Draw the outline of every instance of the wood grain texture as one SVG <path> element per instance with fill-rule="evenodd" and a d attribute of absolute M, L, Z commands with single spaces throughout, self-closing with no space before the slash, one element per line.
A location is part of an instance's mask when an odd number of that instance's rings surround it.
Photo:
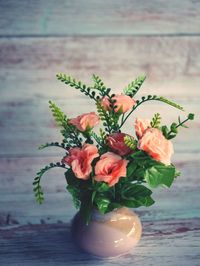
<path fill-rule="evenodd" d="M 63 170 L 53 170 L 44 176 L 43 175 L 42 184 L 45 194 L 45 203 L 42 205 L 36 205 L 32 191 L 32 181 L 36 171 L 42 164 L 46 163 L 48 159 L 36 158 L 32 160 L 32 167 L 27 157 L 21 160 L 21 165 L 19 158 L 17 163 L 11 158 L 7 168 L 7 169 L 0 168 L 2 174 L 0 178 L 0 182 L 3 186 L 0 188 L 1 200 L 0 227 L 6 227 L 17 224 L 22 225 L 44 223 L 54 223 L 58 221 L 65 222 L 70 220 L 75 213 L 75 210 L 72 204 L 71 196 L 66 191 L 66 183 Z M 175 163 L 177 167 L 181 172 L 181 177 L 178 178 L 170 190 L 166 189 L 155 189 L 153 196 L 157 203 L 150 208 L 141 208 L 140 215 L 143 220 L 154 221 L 158 220 L 183 219 L 193 219 L 200 218 L 200 207 L 199 205 L 200 197 L 199 193 L 200 185 L 199 181 L 200 177 L 199 160 L 194 161 L 194 159 L 186 156 L 184 160 L 180 160 L 180 157 Z"/>
<path fill-rule="evenodd" d="M 181 2 L 177 0 L 154 0 L 148 1 L 142 0 L 138 1 L 134 0 L 128 0 L 122 3 L 120 0 L 95 1 L 91 0 L 84 1 L 74 0 L 60 0 L 56 2 L 52 0 L 48 1 L 41 0 L 27 1 L 22 1 L 9 0 L 0 2 L 0 13 L 4 14 L 0 20 L 0 34 L 10 36 L 14 35 L 22 36 L 33 35 L 37 36 L 68 35 L 118 35 L 122 34 L 126 35 L 143 34 L 147 35 L 156 34 L 199 34 L 200 30 L 200 5 L 199 1 L 193 0 L 182 0 Z"/>
<path fill-rule="evenodd" d="M 0 157 L 4 156 L 8 158 L 17 156 L 24 157 L 38 156 L 38 157 L 51 155 L 52 157 L 58 154 L 65 155 L 64 150 L 55 147 L 47 148 L 42 151 L 38 150 L 39 145 L 49 142 L 56 141 L 62 141 L 62 136 L 57 128 L 50 112 L 48 109 L 48 100 L 39 100 L 26 101 L 28 100 L 20 101 L 16 100 L 14 104 L 10 104 L 9 102 L 4 102 L 0 107 L 1 134 L 0 143 L 1 148 L 0 153 Z M 151 118 L 158 110 L 163 117 L 163 123 L 171 124 L 173 121 L 177 121 L 179 114 L 183 119 L 186 117 L 187 113 L 179 111 L 164 104 L 160 104 L 156 102 L 152 102 L 149 104 L 145 104 L 136 111 L 134 113 L 124 127 L 123 131 L 134 135 L 134 129 L 133 125 L 136 117 Z M 179 153 L 190 153 L 192 152 L 199 156 L 200 142 L 200 137 L 198 133 L 200 129 L 200 124 L 198 120 L 187 123 L 191 126 L 190 130 L 181 128 L 178 137 L 174 141 L 175 151 Z M 95 104 L 93 104 L 88 100 L 83 98 L 67 99 L 65 100 L 59 99 L 55 100 L 56 104 L 62 108 L 69 117 L 74 117 L 78 115 L 92 111 L 95 111 Z M 197 102 L 189 103 L 186 101 L 176 100 L 186 108 L 187 112 L 194 112 L 200 115 L 199 106 Z M 196 135 L 196 142 L 191 142 L 192 135 Z M 98 134 L 98 127 L 96 131 Z"/>
<path fill-rule="evenodd" d="M 187 112 L 193 112 L 200 116 L 199 100 L 200 96 L 199 84 L 200 80 L 200 41 L 198 37 L 171 38 L 167 37 L 163 38 L 120 38 L 102 37 L 100 38 L 64 38 L 36 39 L 32 38 L 20 39 L 15 38 L 9 39 L 0 39 L 0 70 L 1 88 L 0 123 L 1 133 L 0 144 L 1 148 L 0 155 L 13 156 L 44 156 L 49 153 L 53 155 L 58 152 L 54 149 L 42 152 L 37 151 L 37 146 L 47 141 L 55 141 L 61 139 L 48 110 L 48 100 L 51 99 L 61 106 L 68 116 L 72 117 L 91 110 L 95 110 L 95 106 L 77 91 L 57 81 L 54 74 L 61 71 L 72 74 L 87 83 L 92 85 L 90 78 L 93 72 L 103 77 L 107 85 L 113 87 L 115 92 L 120 92 L 129 82 L 140 74 L 145 73 L 148 78 L 138 95 L 156 94 L 166 96 L 183 105 Z M 183 118 L 185 114 L 163 104 L 152 102 L 138 109 L 128 123 L 125 130 L 132 134 L 133 118 L 137 116 L 144 117 L 150 117 L 159 109 L 166 124 L 176 120 L 179 113 Z M 200 127 L 199 118 L 191 123 L 192 128 L 187 131 L 183 129 L 176 141 L 176 152 L 192 152 L 199 153 L 200 142 L 198 133 Z M 197 141 L 191 143 L 191 138 L 195 134 Z"/>
<path fill-rule="evenodd" d="M 175 221 L 156 222 L 153 224 L 150 222 L 144 222 L 145 233 L 143 234 L 142 239 L 138 247 L 130 253 L 120 258 L 107 260 L 99 259 L 81 251 L 74 246 L 70 233 L 70 229 L 69 225 L 65 224 L 39 225 L 23 226 L 17 228 L 13 228 L 0 231 L 1 235 L 0 243 L 2 247 L 0 253 L 0 263 L 8 265 L 64 265 L 83 265 L 84 262 L 88 265 L 105 265 L 109 266 L 114 265 L 133 265 L 140 266 L 141 264 L 147 266 L 154 265 L 173 266 L 177 265 L 188 266 L 188 265 L 199 266 L 199 244 L 198 240 L 200 236 L 200 226 L 199 228 L 200 219 L 193 221 L 189 220 L 181 221 L 177 220 Z"/>
<path fill-rule="evenodd" d="M 85 253 L 75 247 L 70 236 L 70 221 L 75 213 L 69 194 L 63 192 L 65 184 L 62 173 L 57 173 L 44 177 L 49 181 L 44 183 L 46 200 L 44 204 L 40 206 L 35 204 L 32 193 L 28 193 L 32 188 L 25 184 L 23 186 L 24 190 L 20 192 L 22 188 L 14 182 L 6 179 L 4 182 L 9 182 L 10 189 L 4 185 L 4 197 L 1 196 L 0 233 L 1 236 L 0 241 L 0 264 L 13 265 L 46 265 L 47 262 L 50 265 L 82 265 L 83 260 L 86 264 L 115 265 L 127 265 L 134 262 L 134 265 L 160 265 L 162 260 L 162 265 L 180 265 L 187 266 L 189 262 L 193 265 L 199 266 L 200 210 L 199 202 L 200 198 L 199 191 L 200 187 L 199 182 L 199 163 L 189 162 L 187 156 L 184 161 L 177 163 L 178 168 L 182 171 L 182 176 L 177 180 L 169 191 L 166 189 L 159 189 L 155 191 L 154 196 L 157 203 L 150 208 L 141 208 L 136 211 L 142 220 L 143 228 L 143 236 L 138 247 L 129 254 L 121 258 L 110 260 L 100 260 Z M 25 177 L 20 179 L 16 176 L 21 184 Z"/>
<path fill-rule="evenodd" d="M 143 87 L 142 94 L 155 93 L 174 97 L 179 97 L 189 100 L 199 98 L 200 92 L 199 88 L 200 80 L 200 37 L 142 37 L 138 38 L 124 37 L 101 37 L 95 38 L 79 37 L 69 38 L 4 38 L 0 39 L 0 58 L 1 100 L 7 99 L 12 100 L 23 99 L 44 98 L 55 97 L 74 98 L 80 96 L 80 94 L 71 89 L 66 92 L 65 86 L 60 84 L 55 78 L 55 74 L 59 72 L 66 72 L 91 85 L 90 77 L 93 73 L 102 76 L 107 86 L 112 87 L 117 93 L 139 75 L 144 74 L 148 77 Z"/>

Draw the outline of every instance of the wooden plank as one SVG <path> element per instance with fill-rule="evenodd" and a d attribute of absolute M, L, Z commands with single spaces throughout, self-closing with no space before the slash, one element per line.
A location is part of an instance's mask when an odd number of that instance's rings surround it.
<path fill-rule="evenodd" d="M 72 219 L 76 212 L 76 210 L 73 205 L 69 193 L 65 192 L 50 193 L 46 191 L 48 185 L 44 185 L 45 191 L 45 201 L 42 205 L 38 205 L 35 201 L 32 191 L 28 194 L 24 193 L 1 194 L 1 201 L 2 204 L 0 212 L 0 228 L 4 229 L 19 225 L 36 224 L 41 224 L 64 223 L 68 222 Z M 154 205 L 148 208 L 142 207 L 136 210 L 136 211 L 141 217 L 143 221 L 151 221 L 181 219 L 191 219 L 200 218 L 200 211 L 199 202 L 200 198 L 199 193 L 199 187 L 198 182 L 194 182 L 197 188 L 191 187 L 182 189 L 181 184 L 185 183 L 180 180 L 178 185 L 174 184 L 170 190 L 159 189 L 154 191 L 153 196 L 156 202 Z M 190 182 L 193 182 L 192 177 Z M 62 190 L 64 190 L 63 186 Z"/>
<path fill-rule="evenodd" d="M 31 183 L 31 171 L 27 176 L 26 185 L 18 174 L 24 175 L 21 169 L 10 181 L 3 172 L 4 182 L 0 181 L 4 188 L 0 195 L 1 206 L 0 215 L 0 264 L 5 265 L 35 265 L 39 263 L 42 265 L 50 264 L 49 265 L 79 265 L 84 261 L 93 265 L 99 263 L 103 265 L 127 265 L 134 262 L 134 265 L 152 265 L 160 265 L 162 260 L 162 265 L 178 265 L 177 261 L 186 266 L 190 262 L 194 265 L 198 266 L 199 256 L 200 219 L 199 192 L 199 164 L 189 161 L 187 155 L 184 160 L 179 160 L 178 165 L 183 174 L 175 183 L 169 191 L 166 189 L 159 189 L 154 192 L 154 197 L 157 203 L 149 208 L 141 208 L 136 211 L 141 218 L 143 226 L 143 235 L 139 246 L 129 254 L 117 260 L 117 264 L 115 260 L 100 260 L 90 256 L 77 249 L 72 242 L 70 236 L 70 222 L 76 211 L 72 206 L 72 202 L 69 194 L 63 192 L 65 183 L 63 176 L 59 173 L 55 173 L 47 177 L 49 182 L 44 182 L 46 200 L 44 204 L 40 206 L 35 203 L 31 189 Z M 18 165 L 26 165 L 26 159 Z M 10 160 L 10 167 L 5 169 L 12 169 L 12 160 Z M 52 188 L 57 192 L 52 194 Z M 5 179 L 9 186 L 5 186 Z M 24 191 L 20 190 L 20 184 Z M 12 174 L 10 171 L 9 175 L 11 178 Z"/>
<path fill-rule="evenodd" d="M 55 100 L 66 112 L 70 117 L 92 110 L 91 103 L 78 92 L 56 81 L 55 74 L 60 71 L 69 72 L 87 82 L 91 74 L 95 72 L 105 78 L 105 83 L 112 86 L 115 92 L 119 92 L 131 79 L 132 73 L 134 78 L 141 73 L 146 73 L 149 78 L 139 94 L 154 94 L 163 95 L 183 104 L 188 112 L 199 114 L 199 97 L 200 92 L 198 88 L 200 79 L 199 51 L 200 47 L 199 38 L 144 38 L 135 39 L 130 38 L 106 38 L 91 38 L 40 39 L 0 39 L 1 52 L 0 57 L 0 77 L 1 81 L 0 116 L 1 137 L 0 141 L 1 147 L 0 154 L 13 155 L 21 154 L 21 156 L 39 155 L 35 148 L 41 143 L 60 139 L 50 117 L 47 105 L 48 98 Z M 177 152 L 198 152 L 200 143 L 198 139 L 199 119 L 190 124 L 195 130 L 183 131 L 177 139 Z M 143 117 L 152 115 L 159 109 L 164 117 L 164 121 L 169 122 L 175 120 L 179 112 L 164 105 L 158 105 L 154 102 L 139 109 L 134 115 Z M 131 133 L 132 123 L 131 119 L 126 129 Z M 191 142 L 191 136 L 197 136 L 196 142 Z M 101 58 L 98 62 L 95 58 Z"/>
<path fill-rule="evenodd" d="M 35 173 L 41 166 L 44 162 L 44 159 L 35 158 L 31 160 L 32 166 L 27 158 L 21 159 L 17 158 L 17 163 L 11 158 L 7 164 L 1 164 L 0 173 L 1 171 L 0 180 L 1 185 L 0 190 L 0 199 L 1 203 L 0 214 L 0 227 L 7 227 L 15 225 L 46 223 L 67 222 L 72 218 L 76 211 L 73 206 L 70 194 L 66 190 L 66 182 L 63 174 L 63 170 L 53 170 L 48 172 L 42 179 L 42 184 L 45 195 L 45 202 L 41 205 L 36 204 L 32 190 L 32 183 Z M 155 189 L 153 193 L 153 197 L 157 203 L 150 208 L 140 208 L 138 211 L 144 221 L 168 220 L 176 218 L 181 219 L 190 219 L 200 217 L 200 208 L 199 204 L 200 198 L 199 191 L 200 187 L 199 180 L 200 177 L 199 160 L 191 162 L 187 156 L 185 159 L 174 162 L 177 167 L 181 172 L 181 177 L 178 178 L 169 191 L 165 188 Z"/>
<path fill-rule="evenodd" d="M 83 265 L 83 262 L 93 265 L 97 264 L 110 266 L 113 265 L 130 265 L 134 262 L 134 265 L 161 265 L 165 266 L 170 265 L 179 265 L 186 266 L 190 265 L 199 266 L 199 244 L 198 240 L 200 236 L 199 219 L 190 220 L 181 220 L 151 223 L 144 221 L 144 232 L 141 240 L 138 246 L 128 254 L 120 258 L 107 260 L 94 257 L 80 250 L 74 244 L 70 232 L 70 227 L 66 224 L 62 224 L 26 226 L 4 230 L 0 230 L 1 237 L 0 242 L 1 249 L 0 263 L 3 265 L 39 265 L 59 265 Z"/>
<path fill-rule="evenodd" d="M 0 34 L 10 36 L 14 35 L 19 36 L 33 35 L 37 36 L 68 35 L 138 35 L 147 34 L 145 35 L 159 34 L 199 34 L 200 30 L 200 6 L 199 1 L 187 0 L 182 0 L 180 6 L 180 1 L 176 0 L 164 1 L 155 0 L 149 1 L 127 1 L 123 3 L 119 0 L 95 1 L 91 0 L 83 1 L 74 0 L 68 1 L 61 0 L 58 2 L 51 0 L 47 2 L 39 0 L 28 2 L 24 0 L 22 1 L 7 0 L 6 2 L 1 1 L 0 8 L 1 17 L 0 24 Z"/>
<path fill-rule="evenodd" d="M 7 101 L 0 100 L 1 103 L 0 108 L 0 156 L 13 157 L 18 156 L 22 157 L 39 156 L 54 156 L 60 154 L 64 154 L 60 148 L 50 148 L 40 151 L 36 148 L 40 145 L 47 142 L 58 141 L 62 141 L 62 137 L 59 130 L 56 126 L 48 107 L 48 98 L 46 99 L 23 100 Z M 123 131 L 135 136 L 134 129 L 134 121 L 136 117 L 147 118 L 151 118 L 158 110 L 163 118 L 162 123 L 168 125 L 177 120 L 179 115 L 184 119 L 189 112 L 194 112 L 197 117 L 194 121 L 187 123 L 191 127 L 188 129 L 181 128 L 177 138 L 173 140 L 176 153 L 187 153 L 192 152 L 199 153 L 200 147 L 200 136 L 198 133 L 200 129 L 200 124 L 198 118 L 200 114 L 198 101 L 195 100 L 191 102 L 176 99 L 172 99 L 185 107 L 188 113 L 177 110 L 163 103 L 161 104 L 156 101 L 150 103 L 146 103 L 137 109 L 127 122 L 123 130 Z M 62 108 L 69 117 L 74 117 L 78 115 L 92 111 L 96 111 L 95 104 L 90 100 L 85 97 L 81 98 L 72 97 L 67 100 L 67 90 L 66 93 L 66 97 L 64 100 L 60 98 L 55 99 L 56 104 Z M 194 142 L 193 138 L 194 134 L 196 138 Z M 98 133 L 98 128 L 96 128 L 96 132 Z"/>
<path fill-rule="evenodd" d="M 39 169 L 53 161 L 56 162 L 60 160 L 63 156 L 54 156 L 52 157 L 40 157 L 4 158 L 0 158 L 0 194 L 4 195 L 8 193 L 32 193 L 32 181 L 35 175 Z M 173 162 L 182 173 L 182 177 L 177 181 L 179 186 L 179 181 L 182 187 L 190 187 L 194 184 L 198 184 L 199 176 L 199 156 L 192 154 L 189 155 L 177 154 L 174 157 Z M 64 173 L 64 169 L 56 168 L 43 175 L 42 183 L 46 192 L 61 192 L 65 191 L 66 183 L 63 173 Z"/>
<path fill-rule="evenodd" d="M 1 89 L 0 87 L 1 100 L 6 99 L 12 101 L 25 99 L 30 102 L 32 99 L 58 97 L 71 98 L 71 90 L 67 93 L 64 85 L 60 84 L 55 78 L 55 74 L 59 72 L 66 72 L 91 85 L 90 77 L 94 73 L 100 75 L 104 80 L 106 85 L 113 88 L 118 92 L 139 75 L 144 74 L 148 77 L 143 87 L 143 93 L 150 94 L 159 94 L 173 98 L 177 96 L 189 100 L 199 97 L 200 93 L 199 87 L 200 79 L 200 37 L 184 37 L 180 38 L 158 37 L 124 38 L 110 37 L 88 38 L 81 37 L 79 38 L 55 38 L 41 39 L 27 38 L 23 39 L 13 38 L 8 39 L 4 38 L 0 39 L 0 69 Z M 73 97 L 78 97 L 79 92 L 73 92 Z"/>

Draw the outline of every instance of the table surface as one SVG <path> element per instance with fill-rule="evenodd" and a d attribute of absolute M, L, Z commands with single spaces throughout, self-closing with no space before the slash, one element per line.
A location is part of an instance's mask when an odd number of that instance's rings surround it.
<path fill-rule="evenodd" d="M 20 1 L 9 0 L 0 2 L 0 166 L 0 266 L 13 265 L 93 265 L 176 266 L 200 266 L 200 156 L 199 152 L 200 142 L 199 100 L 200 96 L 200 2 L 192 0 L 148 1 L 123 1 L 118 0 L 98 1 L 89 0 L 85 1 L 43 1 Z M 196 119 L 188 124 L 191 129 L 182 129 L 174 143 L 175 153 L 172 161 L 182 173 L 170 190 L 161 188 L 154 191 L 155 205 L 149 208 L 143 208 L 136 210 L 143 224 L 143 236 L 137 248 L 126 255 L 116 259 L 104 260 L 93 257 L 77 249 L 70 238 L 70 222 L 76 212 L 72 204 L 70 195 L 66 193 L 66 186 L 62 170 L 53 170 L 44 176 L 42 182 L 45 193 L 45 203 L 39 207 L 35 202 L 32 190 L 32 180 L 38 170 L 48 163 L 59 161 L 63 153 L 53 148 L 42 151 L 37 150 L 38 145 L 51 141 L 62 140 L 48 109 L 48 99 L 54 100 L 71 117 L 96 109 L 89 101 L 78 92 L 58 82 L 54 75 L 59 72 L 66 72 L 91 85 L 90 76 L 94 73 L 102 77 L 107 85 L 118 92 L 140 74 L 146 74 L 148 78 L 138 95 L 157 94 L 170 98 L 184 106 L 187 112 L 182 114 L 178 111 L 163 104 L 152 102 L 138 109 L 130 120 L 125 129 L 128 134 L 132 132 L 134 117 L 150 117 L 159 110 L 163 118 L 163 123 L 169 123 L 177 120 L 178 115 L 184 116 L 189 112 L 196 113 Z"/>

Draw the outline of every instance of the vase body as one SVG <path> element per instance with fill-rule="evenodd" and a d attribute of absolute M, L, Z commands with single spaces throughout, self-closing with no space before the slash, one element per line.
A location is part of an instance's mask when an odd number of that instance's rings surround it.
<path fill-rule="evenodd" d="M 140 239 L 142 231 L 142 228 L 140 220 L 136 214 L 132 211 L 127 208 L 122 207 L 106 214 L 100 214 L 97 210 L 93 210 L 91 220 L 89 225 L 84 224 L 83 220 L 79 213 L 75 215 L 72 225 L 72 235 L 75 242 L 79 247 L 85 251 L 97 256 L 102 257 L 113 257 L 122 255 L 128 253 L 131 249 L 135 247 Z"/>

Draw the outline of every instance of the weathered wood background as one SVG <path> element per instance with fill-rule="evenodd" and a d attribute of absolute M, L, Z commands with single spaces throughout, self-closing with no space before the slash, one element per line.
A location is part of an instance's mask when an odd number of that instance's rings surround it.
<path fill-rule="evenodd" d="M 154 0 L 148 1 L 92 0 L 24 1 L 8 0 L 0 2 L 0 211 L 0 265 L 84 265 L 127 265 L 200 266 L 200 153 L 200 123 L 199 119 L 200 111 L 200 0 Z M 36 171 L 49 162 L 59 160 L 62 152 L 53 148 L 45 151 L 38 151 L 37 146 L 47 141 L 55 141 L 61 139 L 48 109 L 48 100 L 51 99 L 63 108 L 71 117 L 94 109 L 93 105 L 78 92 L 56 81 L 55 74 L 59 72 L 66 72 L 88 83 L 93 72 L 104 78 L 106 84 L 118 91 L 140 74 L 146 74 L 148 78 L 138 96 L 151 93 L 166 96 L 186 107 L 186 114 L 181 114 L 177 110 L 156 102 L 144 105 L 135 114 L 126 126 L 127 133 L 132 131 L 134 116 L 148 117 L 158 110 L 163 117 L 163 122 L 176 121 L 178 115 L 184 116 L 189 112 L 196 112 L 196 119 L 190 124 L 190 130 L 183 129 L 174 143 L 176 153 L 173 160 L 182 173 L 171 190 L 161 189 L 155 192 L 156 205 L 148 209 L 144 208 L 137 210 L 143 224 L 143 236 L 139 246 L 130 254 L 114 260 L 98 260 L 76 249 L 70 240 L 69 227 L 70 221 L 75 213 L 70 197 L 65 191 L 65 182 L 62 170 L 53 170 L 44 176 L 43 183 L 46 196 L 46 202 L 41 206 L 35 204 L 32 189 L 32 181 Z"/>

